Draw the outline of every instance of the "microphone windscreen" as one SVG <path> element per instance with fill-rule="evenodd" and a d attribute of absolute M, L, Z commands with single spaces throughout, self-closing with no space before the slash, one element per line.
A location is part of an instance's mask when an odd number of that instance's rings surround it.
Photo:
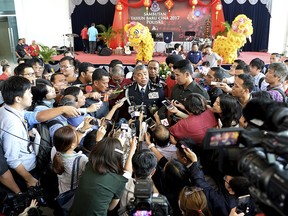
<path fill-rule="evenodd" d="M 86 86 L 85 89 L 86 93 L 91 93 L 93 89 L 92 90 L 92 86 Z"/>

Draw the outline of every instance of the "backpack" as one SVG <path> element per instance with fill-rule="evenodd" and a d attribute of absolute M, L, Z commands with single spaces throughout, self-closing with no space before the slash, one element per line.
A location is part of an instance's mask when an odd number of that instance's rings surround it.
<path fill-rule="evenodd" d="M 39 133 L 41 137 L 38 156 L 36 156 L 37 164 L 37 168 L 39 172 L 40 173 L 45 175 L 47 171 L 47 169 L 50 169 L 49 165 L 51 165 L 51 150 L 53 146 L 52 143 L 52 137 L 50 137 L 50 135 L 49 128 L 56 124 L 60 124 L 64 126 L 59 120 L 52 120 L 48 122 L 42 122 L 44 123 L 37 124 L 37 130 Z"/>
<path fill-rule="evenodd" d="M 261 77 L 258 83 L 258 86 L 261 91 L 261 85 L 264 79 L 265 79 L 265 75 L 264 77 Z"/>
<path fill-rule="evenodd" d="M 288 98 L 283 90 L 276 88 L 271 90 L 275 90 L 278 91 L 281 95 L 283 99 L 283 102 L 288 103 Z"/>
<path fill-rule="evenodd" d="M 36 157 L 37 164 L 36 166 L 41 186 L 44 190 L 45 196 L 45 200 L 48 206 L 52 208 L 55 208 L 55 203 L 54 198 L 59 194 L 58 185 L 58 179 L 57 174 L 53 171 L 52 167 L 51 154 L 51 150 L 53 146 L 52 141 L 52 137 L 50 137 L 50 135 L 49 128 L 56 124 L 60 124 L 64 126 L 59 120 L 51 120 L 51 121 L 38 124 L 37 125 L 37 129 L 41 137 L 38 155 Z"/>

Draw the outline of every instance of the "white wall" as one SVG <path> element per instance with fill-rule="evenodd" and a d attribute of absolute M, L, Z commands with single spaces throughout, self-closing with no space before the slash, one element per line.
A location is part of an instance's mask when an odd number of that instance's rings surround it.
<path fill-rule="evenodd" d="M 35 39 L 37 43 L 40 43 L 49 46 L 64 46 L 63 38 L 64 40 L 63 34 L 71 33 L 72 31 L 71 20 L 69 14 L 69 0 L 14 0 L 16 14 L 17 18 L 18 34 L 20 38 L 25 37 L 26 39 L 26 43 L 29 44 Z M 65 45 L 70 46 L 66 38 Z"/>
<path fill-rule="evenodd" d="M 271 17 L 270 24 L 270 32 L 269 37 L 268 52 L 271 53 L 276 52 L 281 53 L 285 53 L 288 58 L 288 24 L 287 26 L 288 20 L 288 15 L 287 11 L 288 5 L 288 1 L 286 0 L 285 1 L 273 0 Z"/>

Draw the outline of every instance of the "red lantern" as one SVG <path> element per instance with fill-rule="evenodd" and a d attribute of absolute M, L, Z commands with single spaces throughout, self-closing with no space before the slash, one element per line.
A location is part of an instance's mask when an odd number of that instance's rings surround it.
<path fill-rule="evenodd" d="M 165 5 L 168 10 L 168 15 L 170 21 L 170 15 L 171 9 L 174 5 L 174 4 L 173 0 L 166 0 L 164 4 L 165 4 Z"/>
<path fill-rule="evenodd" d="M 223 10 L 222 9 L 222 5 L 220 1 L 218 1 L 215 8 L 216 10 L 216 20 L 218 20 L 218 17 L 219 11 Z"/>
<path fill-rule="evenodd" d="M 192 18 L 194 18 L 194 13 L 195 7 L 198 3 L 198 0 L 191 0 L 190 3 L 192 6 Z"/>
<path fill-rule="evenodd" d="M 148 12 L 148 9 L 152 3 L 151 0 L 144 0 L 144 3 L 143 4 L 146 8 L 146 12 Z"/>
<path fill-rule="evenodd" d="M 119 0 L 118 3 L 116 5 L 116 11 L 120 12 L 119 13 L 119 19 L 122 20 L 122 14 L 123 6 L 121 2 Z"/>

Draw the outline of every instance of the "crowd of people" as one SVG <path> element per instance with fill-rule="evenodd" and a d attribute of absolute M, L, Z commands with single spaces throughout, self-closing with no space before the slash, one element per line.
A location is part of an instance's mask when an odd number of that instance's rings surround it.
<path fill-rule="evenodd" d="M 221 67 L 222 58 L 212 50 L 211 46 L 206 46 L 203 53 L 198 50 L 198 45 L 193 43 L 192 50 L 184 57 L 178 52 L 179 46 L 175 47 L 175 52 L 165 58 L 170 70 L 169 76 L 164 78 L 159 76 L 160 63 L 154 59 L 145 64 L 141 62 L 137 63 L 131 75 L 125 74 L 121 60 L 115 59 L 109 63 L 109 72 L 88 62 L 80 62 L 68 54 L 59 61 L 59 71 L 52 73 L 39 57 L 35 40 L 28 49 L 23 39 L 19 39 L 17 47 L 18 66 L 12 69 L 7 61 L 1 61 L 2 71 L 0 78 L 0 105 L 0 190 L 17 194 L 26 191 L 29 187 L 42 186 L 47 196 L 49 206 L 55 209 L 55 215 L 118 215 L 117 210 L 125 208 L 134 196 L 135 183 L 139 179 L 150 179 L 153 183 L 153 192 L 166 196 L 174 215 L 209 215 L 218 216 L 254 215 L 258 212 L 252 197 L 248 203 L 246 212 L 236 213 L 237 197 L 249 194 L 249 181 L 239 173 L 235 167 L 225 173 L 217 168 L 217 163 L 210 160 L 202 146 L 206 131 L 211 128 L 247 127 L 249 123 L 242 111 L 251 100 L 258 100 L 267 103 L 287 103 L 288 76 L 287 61 L 282 62 L 279 54 L 272 52 L 269 65 L 265 65 L 262 59 L 256 58 L 249 63 L 236 59 L 228 72 Z M 76 188 L 73 203 L 67 208 L 61 208 L 56 202 L 57 196 Z M 88 44 L 86 40 L 83 52 L 88 52 Z M 93 49 L 94 45 L 89 36 L 89 46 Z M 86 28 L 84 35 L 93 31 Z M 149 125 L 147 119 L 152 120 L 155 124 Z M 31 205 L 35 208 L 35 200 Z M 164 105 L 164 99 L 168 104 Z"/>

